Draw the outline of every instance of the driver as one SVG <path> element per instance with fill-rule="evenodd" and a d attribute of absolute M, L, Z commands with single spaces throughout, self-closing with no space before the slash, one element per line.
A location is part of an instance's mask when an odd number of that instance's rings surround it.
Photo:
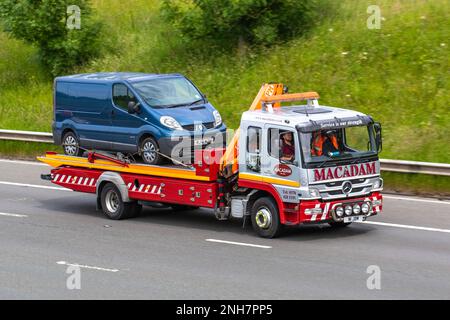
<path fill-rule="evenodd" d="M 292 132 L 286 132 L 281 135 L 282 144 L 281 147 L 281 155 L 280 160 L 292 162 L 294 160 L 295 154 L 295 148 L 293 140 L 293 136 Z"/>
<path fill-rule="evenodd" d="M 312 139 L 312 143 L 311 154 L 314 156 L 321 156 L 330 152 L 335 152 L 339 151 L 339 146 L 337 138 L 336 130 L 331 130 L 324 132 L 319 130 L 314 132 L 313 131 Z"/>

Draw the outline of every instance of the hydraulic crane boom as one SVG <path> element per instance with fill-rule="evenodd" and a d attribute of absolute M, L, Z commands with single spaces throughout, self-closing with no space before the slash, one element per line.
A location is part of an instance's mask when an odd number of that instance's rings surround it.
<path fill-rule="evenodd" d="M 220 171 L 223 177 L 227 178 L 237 173 L 238 171 L 238 143 L 240 132 L 239 127 L 235 132 L 235 133 L 232 139 L 227 147 L 225 152 L 220 162 Z M 277 83 L 273 84 L 263 84 L 249 109 L 249 111 L 257 110 L 262 108 L 262 101 L 267 98 L 271 96 L 275 96 L 282 95 L 284 91 L 284 87 L 282 83 Z M 272 107 L 279 107 L 281 103 L 275 103 Z"/>

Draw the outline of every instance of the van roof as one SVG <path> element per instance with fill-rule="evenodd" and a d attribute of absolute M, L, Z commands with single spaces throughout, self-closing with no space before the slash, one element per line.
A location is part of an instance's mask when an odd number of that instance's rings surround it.
<path fill-rule="evenodd" d="M 124 81 L 135 82 L 144 80 L 149 79 L 169 77 L 178 76 L 183 76 L 177 73 L 171 74 L 152 74 L 148 73 L 116 72 L 103 72 L 101 73 L 92 73 L 78 74 L 66 76 L 56 77 L 55 81 L 81 82 L 105 82 Z"/>

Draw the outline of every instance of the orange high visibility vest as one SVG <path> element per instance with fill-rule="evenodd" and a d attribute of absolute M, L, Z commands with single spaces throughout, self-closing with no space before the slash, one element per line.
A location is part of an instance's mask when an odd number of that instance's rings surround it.
<path fill-rule="evenodd" d="M 319 135 L 316 135 L 313 141 L 313 145 L 311 150 L 311 154 L 314 156 L 321 156 L 323 153 L 323 143 L 326 141 L 327 137 L 321 134 L 317 134 Z M 337 139 L 333 134 L 330 138 L 330 140 L 333 145 L 337 150 L 338 148 L 338 144 Z"/>

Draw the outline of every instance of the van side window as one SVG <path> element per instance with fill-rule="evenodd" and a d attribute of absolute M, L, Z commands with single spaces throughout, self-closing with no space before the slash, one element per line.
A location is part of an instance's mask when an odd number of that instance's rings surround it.
<path fill-rule="evenodd" d="M 261 139 L 262 129 L 257 127 L 249 127 L 247 133 L 247 155 L 246 160 L 247 168 L 251 170 L 256 172 L 260 172 L 261 163 L 260 159 L 261 145 Z"/>
<path fill-rule="evenodd" d="M 113 101 L 116 106 L 121 108 L 125 110 L 128 110 L 128 103 L 131 101 L 137 102 L 136 99 L 133 94 L 128 88 L 128 87 L 122 84 L 115 84 L 113 87 Z"/>

